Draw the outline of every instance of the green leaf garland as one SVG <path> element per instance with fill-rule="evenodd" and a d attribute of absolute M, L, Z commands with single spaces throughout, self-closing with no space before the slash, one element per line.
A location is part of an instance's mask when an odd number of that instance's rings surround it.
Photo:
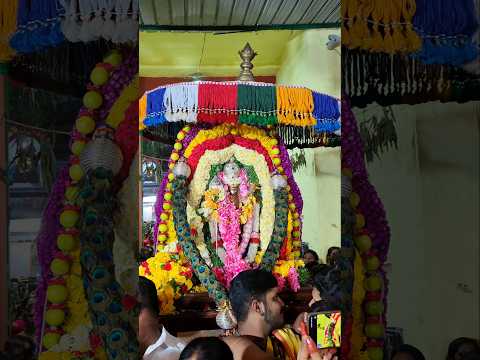
<path fill-rule="evenodd" d="M 261 268 L 272 272 L 280 253 L 281 247 L 287 235 L 288 213 L 288 194 L 286 188 L 282 188 L 278 190 L 274 190 L 275 204 L 275 217 L 274 228 L 271 239 L 262 259 Z"/>
<path fill-rule="evenodd" d="M 172 181 L 173 203 L 173 216 L 178 242 L 182 248 L 186 257 L 191 261 L 192 268 L 200 281 L 207 289 L 209 294 L 215 301 L 218 306 L 227 301 L 228 297 L 226 288 L 219 282 L 214 274 L 201 256 L 190 234 L 190 227 L 188 223 L 186 211 L 187 203 L 186 199 L 187 193 L 187 179 L 183 176 L 178 176 Z"/>
<path fill-rule="evenodd" d="M 125 293 L 114 277 L 114 262 L 112 256 L 112 251 L 114 238 L 112 214 L 116 206 L 115 192 L 112 186 L 113 174 L 103 168 L 97 168 L 89 173 L 84 179 L 80 192 L 80 205 L 82 209 L 80 221 L 80 233 L 81 249 L 80 258 L 84 287 L 89 306 L 90 316 L 98 335 L 102 338 L 109 359 L 136 359 L 138 355 L 138 345 L 136 333 L 131 321 L 138 318 L 139 309 L 138 303 L 127 309 L 123 303 Z"/>

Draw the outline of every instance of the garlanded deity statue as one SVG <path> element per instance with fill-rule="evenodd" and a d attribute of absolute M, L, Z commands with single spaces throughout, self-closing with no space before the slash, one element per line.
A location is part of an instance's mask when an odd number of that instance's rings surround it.
<path fill-rule="evenodd" d="M 198 212 L 207 224 L 210 235 L 211 246 L 223 265 L 227 262 L 227 250 L 236 252 L 237 257 L 249 264 L 253 263 L 259 246 L 259 229 L 260 201 L 256 195 L 257 185 L 249 180 L 246 169 L 240 166 L 233 156 L 211 179 Z M 231 248 L 233 244 L 235 249 Z"/>

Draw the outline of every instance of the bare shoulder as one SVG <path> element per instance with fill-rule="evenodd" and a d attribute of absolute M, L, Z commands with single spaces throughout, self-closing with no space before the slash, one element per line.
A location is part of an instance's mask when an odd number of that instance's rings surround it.
<path fill-rule="evenodd" d="M 249 339 L 239 336 L 229 336 L 221 339 L 228 344 L 234 355 L 234 360 L 248 360 L 252 359 L 261 360 L 273 360 L 273 356 L 263 351 Z"/>
<path fill-rule="evenodd" d="M 244 348 L 248 346 L 253 344 L 249 339 L 239 336 L 232 336 L 234 335 L 230 336 L 222 337 L 221 339 L 229 345 L 232 350 L 237 349 Z"/>

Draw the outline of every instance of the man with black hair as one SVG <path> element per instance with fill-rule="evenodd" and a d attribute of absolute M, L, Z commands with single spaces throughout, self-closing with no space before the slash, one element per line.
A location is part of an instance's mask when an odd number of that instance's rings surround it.
<path fill-rule="evenodd" d="M 421 351 L 415 347 L 411 345 L 407 344 L 402 344 L 396 351 L 393 355 L 392 360 L 425 360 L 425 358 Z"/>
<path fill-rule="evenodd" d="M 283 317 L 284 303 L 280 298 L 278 286 L 276 278 L 268 271 L 258 269 L 244 271 L 237 275 L 231 283 L 229 294 L 232 310 L 236 318 L 238 326 L 238 336 L 231 336 L 224 339 L 233 351 L 235 360 L 244 359 L 256 359 L 260 360 L 267 359 L 284 358 L 282 347 L 274 338 L 269 338 L 273 330 L 283 327 L 284 323 L 284 315 Z M 267 351 L 267 344 L 270 340 L 272 345 L 271 352 Z"/>
<path fill-rule="evenodd" d="M 165 328 L 159 324 L 159 306 L 156 288 L 152 281 L 140 275 L 138 288 L 139 300 L 141 307 L 139 317 L 139 329 L 138 338 L 140 346 L 140 351 L 143 355 L 143 360 L 178 360 L 181 352 L 185 346 L 185 342 L 169 334 Z"/>
<path fill-rule="evenodd" d="M 223 341 L 217 337 L 200 337 L 190 341 L 181 354 L 179 360 L 233 360 L 233 354 L 228 345 Z"/>

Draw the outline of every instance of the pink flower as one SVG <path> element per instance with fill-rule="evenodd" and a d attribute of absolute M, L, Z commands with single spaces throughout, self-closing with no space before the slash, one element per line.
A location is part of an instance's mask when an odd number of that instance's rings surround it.
<path fill-rule="evenodd" d="M 290 269 L 288 275 L 288 280 L 290 288 L 295 292 L 297 292 L 300 288 L 299 278 L 297 270 L 293 267 L 291 268 Z"/>
<path fill-rule="evenodd" d="M 277 280 L 278 286 L 279 291 L 282 291 L 285 287 L 285 279 L 279 274 L 275 272 L 273 274 Z"/>
<path fill-rule="evenodd" d="M 228 286 L 233 278 L 239 273 L 250 268 L 247 262 L 242 257 L 238 249 L 239 236 L 241 231 L 239 219 L 240 217 L 240 210 L 238 210 L 227 195 L 223 200 L 219 202 L 218 214 L 219 216 L 219 230 L 226 252 L 226 256 L 224 264 L 224 272 L 226 284 Z"/>

